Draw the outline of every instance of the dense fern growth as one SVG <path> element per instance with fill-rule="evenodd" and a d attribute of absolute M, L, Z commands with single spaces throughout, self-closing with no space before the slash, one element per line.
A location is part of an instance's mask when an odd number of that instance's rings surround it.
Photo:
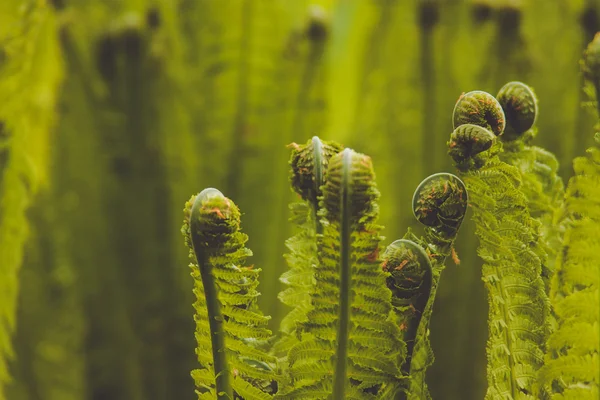
<path fill-rule="evenodd" d="M 552 399 L 561 400 L 571 399 L 586 400 L 597 399 L 600 395 L 600 329 L 600 256 L 598 250 L 600 243 L 598 228 L 600 221 L 600 142 L 596 133 L 597 144 L 588 150 L 588 156 L 576 158 L 573 164 L 575 175 L 569 181 L 565 197 L 567 216 L 569 220 L 562 249 L 558 257 L 555 277 L 552 282 L 551 299 L 558 321 L 558 329 L 549 337 L 545 366 L 539 371 L 539 384 L 551 388 L 553 392 Z M 584 54 L 583 68 L 585 77 L 590 84 L 592 96 L 598 101 L 597 96 L 600 92 L 600 35 L 597 35 Z"/>
<path fill-rule="evenodd" d="M 243 265 L 244 259 L 252 254 L 244 245 L 248 237 L 240 231 L 240 213 L 236 205 L 215 189 L 206 189 L 186 202 L 184 224 L 182 231 L 190 251 L 192 274 L 194 281 L 196 334 L 197 348 L 196 352 L 201 368 L 192 372 L 198 391 L 198 399 L 234 399 L 234 394 L 247 400 L 272 398 L 268 393 L 273 391 L 271 380 L 274 375 L 272 371 L 275 359 L 253 345 L 271 337 L 271 332 L 264 327 L 270 318 L 261 313 L 256 304 L 259 269 Z"/>
<path fill-rule="evenodd" d="M 18 275 L 23 256 L 23 246 L 27 236 L 27 222 L 25 215 L 39 186 L 45 179 L 47 154 L 49 147 L 50 134 L 55 122 L 55 108 L 58 89 L 62 79 L 61 54 L 57 34 L 57 19 L 51 7 L 43 1 L 25 3 L 8 1 L 0 4 L 0 223 L 0 399 L 4 399 L 4 386 L 8 379 L 7 360 L 12 357 L 11 335 L 15 328 L 15 319 L 19 285 Z"/>
<path fill-rule="evenodd" d="M 543 348 L 548 329 L 549 306 L 541 275 L 541 260 L 545 255 L 539 244 L 539 223 L 531 217 L 527 209 L 527 200 L 519 189 L 521 185 L 520 173 L 516 168 L 500 161 L 498 155 L 502 150 L 502 146 L 490 129 L 501 135 L 503 129 L 497 128 L 504 125 L 504 112 L 494 97 L 484 92 L 471 92 L 461 97 L 455 108 L 454 121 L 463 124 L 456 126 L 449 142 L 449 154 L 460 172 L 469 192 L 479 244 L 478 254 L 483 260 L 482 278 L 488 292 L 489 308 L 488 324 L 489 332 L 487 347 L 488 369 L 488 387 L 486 399 L 532 399 L 537 372 L 543 363 Z M 468 122 L 484 125 L 483 127 Z"/>
<path fill-rule="evenodd" d="M 324 142 L 315 136 L 304 145 L 292 144 L 291 166 L 290 177 L 292 187 L 303 200 L 290 204 L 291 215 L 290 220 L 298 229 L 298 233 L 286 241 L 286 245 L 289 251 L 285 258 L 290 269 L 283 273 L 279 280 L 287 286 L 278 296 L 282 303 L 293 308 L 281 321 L 280 326 L 281 340 L 275 345 L 274 350 L 277 354 L 287 354 L 291 346 L 297 342 L 296 331 L 297 324 L 306 322 L 306 315 L 310 307 L 310 293 L 314 285 L 314 267 L 318 263 L 316 234 L 322 234 L 322 225 L 318 219 L 317 212 L 319 208 L 318 199 L 321 195 L 321 187 L 324 183 L 329 159 L 341 150 L 342 146 L 334 142 Z"/>
<path fill-rule="evenodd" d="M 556 256 L 561 242 L 561 225 L 563 214 L 564 183 L 558 175 L 559 164 L 555 156 L 543 148 L 531 145 L 531 141 L 537 134 L 537 129 L 534 125 L 538 114 L 538 101 L 533 89 L 521 82 L 509 82 L 501 88 L 496 97 L 501 105 L 506 116 L 506 130 L 500 137 L 503 143 L 504 152 L 498 154 L 501 160 L 518 168 L 521 174 L 522 184 L 520 189 L 527 198 L 527 205 L 531 216 L 541 221 L 540 236 L 541 242 L 548 256 L 546 261 L 542 265 L 542 275 L 548 292 L 553 273 Z"/>
<path fill-rule="evenodd" d="M 429 339 L 429 326 L 436 294 L 444 264 L 448 256 L 453 255 L 455 263 L 459 262 L 453 248 L 453 244 L 463 220 L 467 207 L 467 191 L 465 185 L 457 176 L 446 173 L 437 173 L 423 180 L 416 190 L 413 197 L 413 213 L 417 220 L 425 226 L 425 234 L 423 238 L 418 238 L 413 234 L 409 233 L 407 237 L 413 240 L 423 247 L 431 263 L 432 277 L 430 293 L 426 302 L 422 317 L 418 326 L 410 368 L 410 398 L 418 399 L 429 398 L 428 390 L 425 381 L 427 368 L 433 363 L 434 359 Z"/>
<path fill-rule="evenodd" d="M 370 158 L 347 149 L 331 158 L 318 214 L 324 231 L 317 239 L 318 259 L 315 269 L 315 283 L 311 296 L 311 308 L 307 315 L 307 321 L 299 325 L 300 342 L 291 348 L 288 355 L 288 371 L 292 384 L 282 393 L 281 398 L 292 399 L 351 399 L 390 398 L 399 390 L 400 366 L 404 349 L 400 336 L 400 330 L 391 319 L 391 292 L 385 286 L 386 275 L 381 268 L 379 258 L 380 226 L 376 224 L 378 213 L 377 200 L 379 196 L 374 180 L 374 174 Z"/>

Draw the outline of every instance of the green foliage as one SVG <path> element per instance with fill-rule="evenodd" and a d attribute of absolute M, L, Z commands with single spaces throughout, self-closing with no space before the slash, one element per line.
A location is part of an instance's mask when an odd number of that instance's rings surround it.
<path fill-rule="evenodd" d="M 600 394 L 600 296 L 600 258 L 598 254 L 598 223 L 600 219 L 600 204 L 598 200 L 600 193 L 600 150 L 597 143 L 594 147 L 590 148 L 586 157 L 579 157 L 574 160 L 573 165 L 575 175 L 570 179 L 565 196 L 566 212 L 568 219 L 567 227 L 561 251 L 558 255 L 556 273 L 552 282 L 551 293 L 552 304 L 558 320 L 558 327 L 548 340 L 544 367 L 539 372 L 539 386 L 551 389 L 552 399 L 596 399 Z M 584 75 L 591 85 L 598 87 L 600 72 L 600 36 L 597 35 L 584 54 L 583 65 Z M 596 91 L 592 98 L 597 102 Z"/>
<path fill-rule="evenodd" d="M 320 260 L 324 229 L 317 172 L 307 174 L 310 194 L 290 207 L 297 234 L 285 243 L 281 238 L 290 236 L 284 145 L 323 131 L 377 160 L 382 222 L 392 238 L 401 237 L 407 225 L 413 226 L 408 189 L 428 174 L 448 167 L 444 144 L 451 120 L 444 116 L 462 89 L 495 90 L 508 80 L 523 79 L 535 86 L 543 112 L 538 118 L 516 116 L 519 128 L 512 129 L 510 107 L 536 109 L 536 102 L 517 100 L 516 92 L 530 94 L 525 86 L 505 87 L 499 95 L 507 122 L 499 159 L 517 167 L 522 197 L 506 195 L 538 221 L 524 240 L 540 259 L 542 277 L 553 298 L 559 329 L 541 348 L 549 348 L 538 379 L 542 396 L 553 390 L 555 398 L 597 396 L 597 320 L 594 308 L 579 306 L 597 301 L 594 251 L 596 151 L 576 160 L 566 213 L 561 206 L 563 191 L 555 155 L 531 144 L 539 125 L 541 143 L 561 159 L 561 176 L 567 177 L 571 158 L 591 143 L 589 117 L 575 105 L 583 97 L 575 65 L 583 45 L 596 31 L 600 9 L 595 1 L 500 0 L 446 1 L 436 0 L 314 1 L 321 6 L 307 9 L 307 0 L 0 0 L 0 393 L 1 400 L 190 398 L 193 337 L 189 306 L 194 297 L 185 268 L 177 215 L 181 200 L 198 187 L 222 187 L 245 210 L 244 227 L 262 270 L 260 305 L 275 327 L 291 305 L 278 338 L 255 342 L 240 310 L 232 310 L 241 323 L 228 355 L 233 397 L 258 398 L 296 389 L 289 373 L 288 349 L 304 344 L 303 356 L 315 349 L 306 327 Z M 387 354 L 389 341 L 399 344 L 394 385 L 357 388 L 379 378 L 368 372 L 349 382 L 357 397 L 425 398 L 428 394 L 444 400 L 482 398 L 484 374 L 485 305 L 472 236 L 453 244 L 467 197 L 457 180 L 438 179 L 419 187 L 424 196 L 411 208 L 426 225 L 424 238 L 410 232 L 389 263 L 372 260 L 385 270 L 378 279 L 391 290 L 389 320 L 397 337 L 372 345 Z M 460 104 L 468 113 L 491 112 L 479 120 L 462 121 L 486 126 L 462 125 L 452 134 L 452 152 L 461 170 L 486 169 L 499 114 L 485 103 Z M 212 353 L 209 347 L 195 377 L 211 387 L 198 389 L 205 398 L 216 391 Z M 584 71 L 589 95 L 598 92 L 596 43 L 588 49 Z M 327 351 L 332 360 L 318 364 L 333 383 L 337 367 L 338 334 L 334 326 Z M 252 355 L 242 360 L 264 376 L 256 379 L 234 368 L 240 341 Z M 455 245 L 467 267 L 447 268 L 441 285 L 440 273 L 448 254 L 456 260 Z M 485 210 L 501 202 L 497 194 L 477 197 Z M 446 201 L 446 183 L 466 196 Z M 304 396 L 331 397 L 332 388 L 317 393 L 309 385 Z M 555 279 L 551 284 L 556 252 L 562 248 Z M 280 276 L 287 287 L 276 302 Z M 281 275 L 285 248 L 289 271 Z M 261 361 L 272 341 L 276 343 L 266 361 Z M 243 269 L 241 258 L 232 262 Z"/>
<path fill-rule="evenodd" d="M 261 314 L 256 305 L 259 269 L 243 266 L 243 260 L 252 254 L 244 245 L 248 237 L 240 231 L 240 214 L 237 206 L 215 189 L 206 189 L 186 203 L 184 223 L 182 231 L 190 251 L 192 274 L 194 279 L 196 336 L 197 346 L 196 352 L 201 368 L 192 372 L 198 391 L 198 399 L 234 399 L 234 393 L 246 399 L 271 399 L 267 392 L 270 388 L 270 381 L 273 376 L 272 365 L 276 360 L 252 344 L 269 339 L 271 332 L 265 326 L 270 318 Z"/>
<path fill-rule="evenodd" d="M 23 256 L 23 247 L 27 239 L 28 225 L 25 213 L 32 203 L 40 185 L 46 183 L 48 150 L 55 121 L 55 109 L 58 90 L 63 77 L 63 69 L 57 31 L 57 18 L 51 7 L 44 2 L 29 1 L 22 4 L 10 1 L 0 4 L 0 399 L 4 399 L 4 387 L 9 379 L 7 362 L 13 355 L 11 337 L 16 325 L 16 311 L 19 288 L 18 278 Z"/>
<path fill-rule="evenodd" d="M 483 259 L 482 279 L 488 291 L 489 307 L 489 336 L 487 349 L 488 361 L 488 399 L 519 399 L 534 398 L 533 387 L 536 381 L 536 374 L 543 363 L 543 346 L 549 330 L 549 304 L 541 276 L 541 260 L 546 256 L 539 244 L 539 223 L 530 216 L 527 207 L 527 200 L 520 190 L 521 180 L 519 170 L 499 160 L 498 154 L 502 152 L 502 144 L 494 139 L 492 132 L 484 132 L 488 129 L 467 124 L 456 127 L 449 143 L 450 154 L 460 171 L 468 190 L 479 243 L 478 255 Z M 477 96 L 493 110 L 502 110 L 496 100 L 487 93 L 477 92 Z M 493 127 L 501 124 L 490 124 L 488 119 L 475 116 L 471 121 Z M 475 138 L 487 137 L 486 145 L 481 147 Z M 493 122 L 500 120 L 494 116 Z M 491 148 L 487 143 L 492 142 Z"/>

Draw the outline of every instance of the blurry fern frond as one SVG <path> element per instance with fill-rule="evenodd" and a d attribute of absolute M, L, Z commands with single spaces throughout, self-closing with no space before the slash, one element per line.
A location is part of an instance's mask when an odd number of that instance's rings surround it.
<path fill-rule="evenodd" d="M 46 181 L 46 170 L 51 134 L 55 121 L 55 109 L 59 88 L 63 75 L 62 57 L 58 40 L 58 30 L 56 16 L 48 3 L 30 1 L 23 4 L 19 2 L 3 2 L 0 6 L 0 399 L 4 397 L 2 388 L 9 378 L 6 362 L 12 356 L 11 335 L 15 327 L 15 315 L 19 284 L 18 275 L 23 255 L 23 246 L 27 236 L 27 220 L 25 214 L 33 199 L 38 187 Z"/>
<path fill-rule="evenodd" d="M 182 231 L 190 251 L 192 274 L 194 279 L 196 336 L 197 346 L 196 352 L 201 368 L 191 372 L 196 384 L 199 399 L 233 399 L 234 394 L 246 400 L 269 399 L 274 389 L 276 359 L 260 349 L 260 344 L 271 337 L 271 332 L 265 327 L 271 317 L 263 316 L 256 303 L 259 269 L 243 265 L 245 259 L 253 253 L 244 246 L 247 236 L 240 231 L 240 213 L 236 205 L 215 189 L 206 189 L 186 203 L 184 223 Z"/>
<path fill-rule="evenodd" d="M 537 372 L 543 364 L 543 346 L 548 335 L 550 310 L 541 275 L 541 260 L 545 254 L 539 243 L 539 223 L 530 216 L 527 207 L 527 200 L 520 190 L 521 182 L 520 174 L 517 168 L 500 161 L 498 154 L 502 151 L 502 145 L 487 128 L 465 123 L 456 127 L 449 142 L 449 153 L 461 171 L 461 177 L 467 186 L 479 243 L 478 254 L 483 260 L 482 277 L 488 293 L 489 304 L 487 356 L 488 360 L 488 387 L 486 399 L 533 399 Z M 489 145 L 473 151 L 479 137 L 489 137 Z M 497 102 L 491 95 L 481 92 L 481 97 L 487 103 Z M 477 163 L 472 163 L 468 160 L 477 158 Z"/>

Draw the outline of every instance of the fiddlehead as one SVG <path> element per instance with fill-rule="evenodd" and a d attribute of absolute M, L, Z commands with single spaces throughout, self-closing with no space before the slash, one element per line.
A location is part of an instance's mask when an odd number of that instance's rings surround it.
<path fill-rule="evenodd" d="M 184 211 L 185 218 L 182 232 L 190 252 L 192 275 L 194 279 L 196 335 L 198 360 L 202 368 L 192 372 L 198 391 L 199 399 L 233 399 L 235 394 L 245 399 L 268 399 L 271 381 L 275 376 L 271 366 L 275 359 L 249 343 L 267 339 L 271 336 L 271 332 L 263 326 L 270 320 L 259 311 L 256 304 L 259 269 L 242 265 L 246 257 L 252 254 L 244 245 L 248 237 L 240 232 L 240 212 L 236 205 L 216 189 L 209 188 L 194 196 L 186 204 Z"/>
<path fill-rule="evenodd" d="M 489 157 L 488 151 L 494 142 L 495 138 L 492 132 L 487 129 L 477 125 L 469 124 L 465 124 L 457 127 L 453 132 L 448 143 L 448 155 L 452 158 L 457 169 L 461 171 L 465 171 L 473 169 L 477 170 L 483 166 Z"/>
<path fill-rule="evenodd" d="M 403 340 L 407 347 L 406 356 L 401 367 L 403 375 L 410 376 L 411 372 L 411 363 L 419 326 L 429 301 L 432 288 L 432 267 L 428 256 L 424 249 L 413 241 L 402 239 L 393 242 L 386 249 L 383 255 L 382 269 L 390 274 L 386 279 L 387 287 L 392 291 L 392 304 L 396 317 L 396 322 L 403 333 Z M 404 395 L 408 395 L 410 388 L 410 381 L 407 380 Z"/>
<path fill-rule="evenodd" d="M 307 321 L 301 324 L 299 343 L 291 348 L 288 357 L 290 378 L 293 383 L 280 397 L 288 399 L 324 399 L 328 398 L 363 399 L 387 398 L 398 390 L 400 378 L 399 362 L 404 347 L 400 340 L 400 331 L 390 318 L 391 308 L 391 292 L 385 286 L 386 275 L 381 269 L 378 253 L 381 227 L 377 225 L 379 193 L 374 182 L 374 171 L 369 157 L 347 149 L 330 159 L 319 212 L 323 228 L 322 236 L 318 237 L 318 262 L 315 268 L 315 285 L 311 295 L 311 308 L 307 315 Z"/>
<path fill-rule="evenodd" d="M 468 149 L 474 146 L 482 152 L 457 152 L 451 144 L 457 141 L 451 138 L 449 153 L 452 157 L 468 190 L 479 243 L 478 254 L 483 260 L 482 278 L 489 294 L 489 336 L 487 348 L 488 360 L 488 383 L 487 399 L 532 399 L 536 373 L 542 365 L 542 346 L 547 336 L 549 309 L 541 275 L 541 260 L 545 255 L 538 243 L 539 225 L 528 213 L 526 198 L 519 190 L 521 183 L 520 173 L 517 169 L 500 161 L 498 154 L 502 152 L 502 145 L 497 139 L 486 151 L 479 147 L 478 135 L 462 135 L 461 146 Z"/>
<path fill-rule="evenodd" d="M 501 106 L 495 98 L 487 92 L 481 91 L 472 91 L 460 96 L 454 108 L 453 115 L 453 125 L 455 129 L 460 126 L 466 124 L 474 124 L 488 129 L 497 136 L 502 135 L 504 131 L 506 122 L 504 112 Z"/>
<path fill-rule="evenodd" d="M 532 88 L 521 82 L 509 82 L 500 89 L 496 97 L 504 112 L 506 119 L 506 126 L 505 131 L 502 137 L 502 141 L 509 141 L 518 139 L 526 132 L 534 126 L 538 113 L 538 100 Z"/>
<path fill-rule="evenodd" d="M 437 173 L 423 180 L 416 190 L 413 196 L 413 212 L 416 219 L 426 227 L 426 240 L 432 245 L 438 247 L 447 247 L 455 238 L 464 218 L 466 212 L 468 197 L 465 185 L 457 176 L 447 173 Z"/>
<path fill-rule="evenodd" d="M 314 209 L 318 209 L 318 198 L 321 194 L 321 187 L 325 181 L 325 176 L 330 158 L 342 150 L 343 146 L 339 145 L 338 143 L 320 140 L 316 135 L 309 142 L 304 145 L 300 145 L 293 143 L 289 146 L 293 149 L 290 161 L 291 171 L 290 179 L 293 190 L 297 192 L 304 200 L 309 202 Z"/>

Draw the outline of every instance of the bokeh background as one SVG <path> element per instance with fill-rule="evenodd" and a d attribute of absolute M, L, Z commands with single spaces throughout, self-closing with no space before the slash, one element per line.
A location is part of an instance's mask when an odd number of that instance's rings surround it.
<path fill-rule="evenodd" d="M 222 0 L 1 0 L 0 5 L 0 273 L 21 264 L 19 275 L 0 276 L 5 299 L 19 288 L 16 322 L 4 315 L 5 323 L 16 324 L 7 400 L 147 400 L 196 398 L 189 372 L 195 365 L 191 290 L 187 254 L 180 232 L 184 201 L 207 186 L 218 187 L 241 207 L 255 266 L 262 268 L 261 303 L 275 330 L 285 310 L 278 300 L 279 276 L 284 270 L 284 240 L 291 235 L 286 205 L 295 198 L 288 185 L 289 142 L 304 142 L 314 135 L 338 141 L 373 157 L 381 193 L 381 221 L 385 226 L 386 243 L 402 236 L 410 226 L 419 231 L 411 212 L 411 197 L 418 183 L 432 172 L 453 171 L 446 153 L 453 105 L 462 92 L 478 89 L 495 93 L 506 81 L 521 80 L 536 88 L 540 106 L 538 144 L 557 154 L 565 180 L 571 173 L 571 160 L 591 144 L 593 119 L 580 105 L 585 102 L 578 62 L 584 46 L 600 28 L 600 0 Z M 433 399 L 482 399 L 485 389 L 486 301 L 472 226 L 464 224 L 457 247 L 461 265 L 449 264 L 442 277 L 431 329 L 436 362 L 428 377 Z"/>

